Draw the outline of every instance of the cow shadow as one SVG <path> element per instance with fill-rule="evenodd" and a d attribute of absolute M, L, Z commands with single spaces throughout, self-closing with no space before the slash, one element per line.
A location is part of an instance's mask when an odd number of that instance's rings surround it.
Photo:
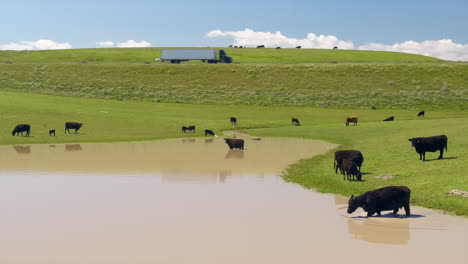
<path fill-rule="evenodd" d="M 424 161 L 422 162 L 430 162 L 434 161 L 449 160 L 456 159 L 459 157 L 447 157 L 440 159 L 434 158 L 436 159 L 427 159 Z"/>
<path fill-rule="evenodd" d="M 402 210 L 399 210 L 401 211 L 397 214 L 394 214 L 390 212 L 385 214 L 380 215 L 375 214 L 372 216 L 370 217 L 375 218 L 383 218 L 402 219 L 414 219 L 426 217 L 425 215 L 417 214 L 412 214 L 408 216 L 405 214 L 403 209 L 403 215 L 401 212 Z M 364 219 L 369 217 L 362 215 L 359 216 L 352 216 L 348 218 L 360 219 Z"/>
<path fill-rule="evenodd" d="M 238 159 L 243 160 L 244 158 L 244 151 L 242 150 L 237 150 L 231 149 L 233 150 L 228 150 L 228 151 L 225 156 L 224 159 Z"/>

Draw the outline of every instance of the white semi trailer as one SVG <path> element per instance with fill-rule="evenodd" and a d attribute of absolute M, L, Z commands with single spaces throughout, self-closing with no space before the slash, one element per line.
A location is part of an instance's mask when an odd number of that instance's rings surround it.
<path fill-rule="evenodd" d="M 161 49 L 161 58 L 157 59 L 159 61 L 169 61 L 172 63 L 179 63 L 183 61 L 196 60 L 201 60 L 205 62 L 212 63 L 216 63 L 220 62 L 225 63 L 232 63 L 232 58 L 226 55 L 226 52 L 223 50 L 219 50 L 219 57 L 217 58 L 217 49 Z"/>

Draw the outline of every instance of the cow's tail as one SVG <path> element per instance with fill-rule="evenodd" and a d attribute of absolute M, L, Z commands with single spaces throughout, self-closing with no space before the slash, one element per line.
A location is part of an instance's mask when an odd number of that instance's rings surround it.
<path fill-rule="evenodd" d="M 448 139 L 447 137 L 445 144 L 445 150 L 447 153 L 448 147 Z"/>

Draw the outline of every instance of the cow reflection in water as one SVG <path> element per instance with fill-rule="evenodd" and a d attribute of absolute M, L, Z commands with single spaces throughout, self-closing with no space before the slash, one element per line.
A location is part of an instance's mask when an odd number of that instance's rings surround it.
<path fill-rule="evenodd" d="M 31 153 L 31 149 L 30 145 L 22 146 L 24 145 L 14 145 L 16 146 L 12 146 L 16 152 L 16 153 L 21 154 L 29 154 Z"/>
<path fill-rule="evenodd" d="M 384 215 L 384 218 L 380 218 L 366 219 L 362 218 L 358 219 L 348 218 L 347 225 L 348 223 L 348 232 L 352 238 L 362 240 L 373 243 L 390 244 L 407 244 L 410 239 L 410 219 L 397 217 L 393 215 L 390 216 Z"/>
<path fill-rule="evenodd" d="M 195 143 L 196 141 L 196 139 L 182 139 L 182 143 L 184 144 L 191 143 Z"/>
<path fill-rule="evenodd" d="M 225 159 L 239 159 L 243 160 L 244 158 L 244 151 L 241 150 L 229 149 L 225 156 Z"/>
<path fill-rule="evenodd" d="M 65 146 L 65 150 L 68 151 L 82 151 L 82 148 L 80 144 L 66 144 Z"/>
<path fill-rule="evenodd" d="M 208 143 L 213 143 L 214 139 L 215 138 L 208 138 L 210 139 L 205 139 L 205 143 L 210 144 Z"/>

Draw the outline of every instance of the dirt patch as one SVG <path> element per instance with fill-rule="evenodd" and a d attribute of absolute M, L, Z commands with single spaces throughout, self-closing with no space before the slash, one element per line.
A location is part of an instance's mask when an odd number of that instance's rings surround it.
<path fill-rule="evenodd" d="M 459 189 L 454 189 L 448 192 L 448 193 L 452 195 L 455 195 L 464 197 L 468 197 L 468 191 L 458 190 Z"/>
<path fill-rule="evenodd" d="M 397 176 L 386 174 L 384 175 L 374 176 L 373 178 L 385 180 L 392 179 L 396 177 Z"/>

